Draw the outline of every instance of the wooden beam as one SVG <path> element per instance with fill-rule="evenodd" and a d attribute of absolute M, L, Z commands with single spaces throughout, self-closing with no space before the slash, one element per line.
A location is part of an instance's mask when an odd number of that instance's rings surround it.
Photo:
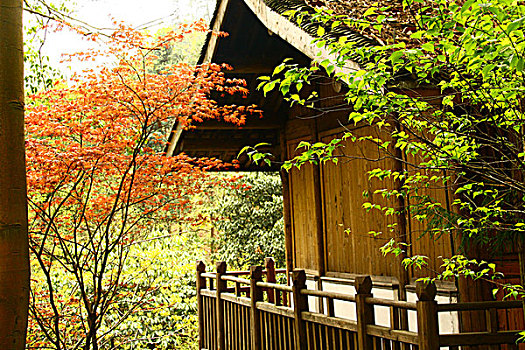
<path fill-rule="evenodd" d="M 212 26 L 212 33 L 206 49 L 206 51 L 203 59 L 203 63 L 210 63 L 214 54 L 215 54 L 217 47 L 218 37 L 215 33 L 219 32 L 221 30 L 223 21 L 225 16 L 226 10 L 231 0 L 221 0 L 219 6 L 215 20 Z"/>
<path fill-rule="evenodd" d="M 313 177 L 315 209 L 316 240 L 317 250 L 317 265 L 319 276 L 323 276 L 325 273 L 325 256 L 326 254 L 324 240 L 323 206 L 324 200 L 322 184 L 320 163 L 316 164 L 313 164 Z M 318 138 L 317 119 L 314 119 L 312 137 L 316 142 Z"/>
<path fill-rule="evenodd" d="M 485 332 L 473 332 L 458 334 L 447 334 L 439 336 L 439 346 L 451 346 L 474 345 L 483 345 L 494 344 L 498 345 L 503 344 L 515 344 L 519 337 L 517 331 L 504 331 L 493 334 Z"/>
<path fill-rule="evenodd" d="M 319 48 L 315 45 L 312 45 L 314 38 L 297 26 L 267 6 L 263 1 L 257 0 L 243 0 L 262 23 L 269 30 L 273 33 L 279 36 L 298 50 L 313 60 L 320 61 L 328 58 L 334 61 L 335 56 L 329 52 L 326 48 Z M 349 60 L 343 69 L 337 68 L 336 71 L 343 71 L 359 69 L 359 66 L 356 62 Z"/>
<path fill-rule="evenodd" d="M 282 169 L 281 168 L 280 173 L 282 184 L 283 206 L 284 234 L 285 232 L 285 244 L 287 279 L 287 284 L 289 279 L 290 274 L 293 270 L 294 263 L 293 260 L 293 237 L 291 217 L 290 189 L 289 174 L 286 170 Z M 280 138 L 281 152 L 281 161 L 287 160 L 287 147 L 285 131 L 286 130 L 282 129 Z"/>
<path fill-rule="evenodd" d="M 238 151 L 245 146 L 264 142 L 272 144 L 276 142 L 271 138 L 260 139 L 244 138 L 240 139 L 228 138 L 211 138 L 207 139 L 199 138 L 185 138 L 181 140 L 179 151 L 191 151 L 193 152 L 210 151 L 222 152 L 227 151 L 233 152 Z M 273 145 L 266 148 L 271 148 L 276 147 Z"/>
<path fill-rule="evenodd" d="M 170 133 L 168 140 L 166 152 L 166 156 L 169 157 L 173 156 L 174 151 L 177 144 L 181 136 L 183 131 L 183 127 L 181 123 L 176 123 L 176 127 L 172 128 L 172 130 Z"/>
<path fill-rule="evenodd" d="M 243 63 L 236 64 L 232 64 L 233 69 L 227 73 L 257 74 L 271 74 L 278 63 L 274 65 L 267 62 L 253 63 L 249 62 L 251 61 L 248 57 L 245 62 L 243 57 Z"/>
<path fill-rule="evenodd" d="M 232 124 L 225 124 L 221 125 L 219 121 L 214 123 L 207 123 L 200 125 L 196 126 L 197 130 L 219 130 L 217 131 L 224 130 L 240 130 L 238 131 L 247 130 L 278 130 L 280 127 L 280 125 L 274 124 L 262 125 L 264 124 L 250 124 L 241 126 L 237 126 Z"/>

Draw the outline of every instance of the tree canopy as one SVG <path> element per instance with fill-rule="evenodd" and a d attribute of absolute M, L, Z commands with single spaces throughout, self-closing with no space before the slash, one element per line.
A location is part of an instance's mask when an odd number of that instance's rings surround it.
<path fill-rule="evenodd" d="M 296 21 L 310 21 L 318 27 L 316 45 L 328 49 L 332 57 L 304 69 L 288 60 L 274 70 L 272 77 L 264 77 L 260 86 L 265 92 L 278 88 L 291 103 L 300 103 L 322 113 L 318 106 L 316 96 L 305 92 L 304 86 L 320 80 L 334 79 L 342 82 L 349 111 L 349 125 L 369 125 L 381 130 L 384 136 L 355 134 L 349 130 L 341 138 L 326 142 L 301 142 L 302 154 L 285 163 L 284 168 L 299 167 L 306 162 L 336 162 L 344 156 L 337 152 L 343 140 L 373 144 L 382 150 L 382 156 L 394 158 L 403 164 L 402 169 L 373 169 L 368 176 L 399 185 L 378 190 L 382 197 L 402 199 L 406 205 L 402 207 L 386 207 L 370 202 L 364 203 L 365 210 L 379 210 L 389 216 L 410 213 L 427 226 L 426 233 L 437 236 L 447 234 L 462 240 L 463 253 L 468 255 L 468 247 L 474 244 L 485 245 L 493 254 L 517 245 L 523 253 L 525 196 L 524 175 L 524 112 L 523 107 L 525 42 L 523 28 L 525 7 L 521 1 L 506 0 L 484 1 L 480 0 L 448 1 L 403 0 L 399 7 L 376 5 L 369 6 L 358 18 L 319 8 L 312 12 L 290 11 L 286 14 Z M 456 256 L 444 258 L 440 278 L 464 275 L 492 280 L 495 266 L 475 257 Z M 337 32 L 341 26 L 375 39 L 368 45 L 359 45 Z M 450 203 L 443 203 L 429 195 L 428 188 L 452 188 Z M 403 242 L 391 241 L 382 248 L 385 253 L 405 254 L 407 250 Z M 425 266 L 425 257 L 416 253 L 404 260 L 405 265 Z M 509 286 L 509 296 L 523 293 L 523 287 Z M 396 37 L 394 27 L 402 23 L 403 33 Z M 359 62 L 359 69 L 350 68 L 350 62 Z M 251 148 L 252 157 L 258 152 Z M 425 94 L 421 90 L 433 92 Z"/>
<path fill-rule="evenodd" d="M 246 174 L 235 181 L 233 186 L 227 187 L 221 191 L 211 210 L 214 226 L 219 232 L 212 244 L 216 249 L 212 254 L 216 261 L 226 261 L 233 269 L 244 269 L 256 265 L 263 266 L 265 257 L 273 257 L 278 267 L 284 266 L 285 262 L 282 189 L 280 178 L 274 174 L 262 173 Z"/>
<path fill-rule="evenodd" d="M 151 70 L 158 49 L 195 31 L 206 30 L 201 21 L 191 25 L 183 25 L 160 36 L 153 37 L 120 24 L 103 49 L 80 53 L 71 58 L 87 60 L 103 55 L 112 57 L 111 65 L 89 70 L 67 82 L 58 82 L 51 88 L 29 96 L 27 100 L 26 133 L 28 195 L 30 210 L 30 248 L 36 273 L 40 278 L 32 282 L 30 310 L 32 329 L 31 345 L 56 349 L 97 349 L 114 337 L 114 331 L 132 315 L 150 310 L 148 301 L 156 295 L 156 286 L 130 287 L 137 272 L 130 255 L 135 242 L 142 240 L 160 222 L 184 222 L 195 219 L 190 213 L 196 195 L 207 191 L 213 180 L 206 174 L 206 170 L 220 168 L 220 161 L 210 159 L 193 159 L 183 155 L 167 157 L 162 152 L 166 138 L 165 129 L 169 129 L 176 122 L 190 128 L 194 121 L 206 119 L 223 119 L 240 125 L 253 108 L 220 105 L 209 98 L 212 91 L 227 94 L 246 94 L 242 80 L 226 80 L 219 64 L 193 66 L 183 63 L 172 65 L 159 73 Z"/>

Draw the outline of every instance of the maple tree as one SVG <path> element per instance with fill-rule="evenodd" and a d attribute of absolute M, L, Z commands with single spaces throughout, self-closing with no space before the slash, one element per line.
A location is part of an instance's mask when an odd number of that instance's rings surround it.
<path fill-rule="evenodd" d="M 104 47 L 71 56 L 79 60 L 112 59 L 112 64 L 76 75 L 67 83 L 57 83 L 55 87 L 29 97 L 26 122 L 27 141 L 28 191 L 30 211 L 30 249 L 39 280 L 33 280 L 30 299 L 30 327 L 29 346 L 59 349 L 104 349 L 110 341 L 108 335 L 133 313 L 148 310 L 148 301 L 156 286 L 136 288 L 133 282 L 136 275 L 127 273 L 126 266 L 131 244 L 145 236 L 158 221 L 188 221 L 194 195 L 207 190 L 213 182 L 206 174 L 206 170 L 221 168 L 221 162 L 211 159 L 195 159 L 182 155 L 167 158 L 162 152 L 166 136 L 164 130 L 170 130 L 175 121 L 189 128 L 193 123 L 211 118 L 224 120 L 241 125 L 248 114 L 260 112 L 254 107 L 220 106 L 210 98 L 210 93 L 231 94 L 247 94 L 242 80 L 227 80 L 221 70 L 226 67 L 213 64 L 194 66 L 182 63 L 174 65 L 159 73 L 152 73 L 151 65 L 160 49 L 194 31 L 207 30 L 201 21 L 190 25 L 183 25 L 156 38 L 122 25 L 110 36 L 90 35 L 90 40 L 107 43 Z"/>

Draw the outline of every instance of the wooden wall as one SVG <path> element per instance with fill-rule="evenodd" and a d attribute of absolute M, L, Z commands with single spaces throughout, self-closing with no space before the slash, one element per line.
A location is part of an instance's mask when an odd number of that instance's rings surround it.
<path fill-rule="evenodd" d="M 315 222 L 319 219 L 316 215 L 315 206 L 314 181 L 314 173 L 312 164 L 308 164 L 299 169 L 292 169 L 290 176 L 290 184 L 291 224 L 293 232 L 293 245 L 294 267 L 298 267 L 303 268 L 313 273 L 319 270 L 319 258 L 317 248 L 315 243 L 317 234 Z M 291 140 L 288 144 L 288 153 L 293 155 L 300 140 Z"/>
<path fill-rule="evenodd" d="M 391 188 L 396 184 L 390 179 L 382 181 L 369 179 L 368 171 L 378 168 L 389 169 L 399 167 L 392 158 L 387 157 L 379 151 L 378 147 L 370 142 L 353 142 L 348 139 L 338 153 L 344 156 L 337 165 L 330 162 L 320 165 L 318 173 L 312 165 L 303 166 L 300 170 L 293 169 L 290 174 L 290 194 L 292 225 L 294 267 L 303 268 L 321 275 L 342 273 L 365 274 L 396 277 L 401 282 L 421 276 L 428 276 L 430 270 L 439 269 L 441 262 L 438 256 L 450 256 L 453 250 L 449 235 L 443 235 L 438 239 L 423 234 L 425 224 L 411 217 L 385 216 L 382 212 L 375 210 L 367 212 L 363 209 L 363 203 L 368 201 L 376 204 L 398 207 L 400 204 L 373 193 L 378 189 Z M 387 139 L 388 134 L 368 127 L 347 125 L 348 110 L 316 116 L 311 112 L 296 106 L 291 108 L 285 129 L 285 135 L 288 159 L 297 153 L 296 147 L 300 140 L 327 142 L 336 137 L 340 137 L 347 128 L 351 129 L 355 136 L 374 135 Z M 404 270 L 400 264 L 400 259 L 391 255 L 384 257 L 378 249 L 392 238 L 412 244 L 409 249 L 412 253 L 430 256 L 429 270 L 423 271 Z M 342 99 L 334 94 L 331 84 L 322 84 L 319 88 L 323 108 L 342 104 Z M 445 188 L 422 189 L 420 193 L 427 193 L 446 206 Z M 315 176 L 319 176 L 321 208 L 321 213 L 316 212 Z M 395 223 L 398 224 L 392 233 L 387 226 Z M 370 231 L 380 232 L 378 236 L 369 235 Z M 317 249 L 319 244 L 323 245 L 320 250 Z"/>
<path fill-rule="evenodd" d="M 387 225 L 395 222 L 395 216 L 385 216 L 380 210 L 365 211 L 362 203 L 369 202 L 383 206 L 393 206 L 392 200 L 383 199 L 381 195 L 373 193 L 385 187 L 381 180 L 369 179 L 368 171 L 381 167 L 386 168 L 392 168 L 392 160 L 384 159 L 377 161 L 368 161 L 364 159 L 379 159 L 380 153 L 369 143 L 355 143 L 351 141 L 344 141 L 344 148 L 337 153 L 346 155 L 337 165 L 331 162 L 325 163 L 322 167 L 323 200 L 327 271 L 334 272 L 346 272 L 377 275 L 398 276 L 399 272 L 399 263 L 393 256 L 383 257 L 379 249 L 395 235 L 387 229 Z M 326 142 L 342 135 L 338 134 L 333 135 L 327 134 L 320 139 Z M 354 135 L 359 136 L 370 132 L 369 128 L 354 131 Z M 368 233 L 372 231 L 378 232 L 376 236 Z"/>

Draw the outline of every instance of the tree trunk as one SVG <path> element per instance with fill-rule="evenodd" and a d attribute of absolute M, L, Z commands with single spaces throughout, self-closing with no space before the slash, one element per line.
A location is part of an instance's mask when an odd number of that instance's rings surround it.
<path fill-rule="evenodd" d="M 0 0 L 0 349 L 24 349 L 27 325 L 29 294 L 29 266 L 25 161 L 24 138 L 23 48 L 22 33 L 22 0 Z"/>

